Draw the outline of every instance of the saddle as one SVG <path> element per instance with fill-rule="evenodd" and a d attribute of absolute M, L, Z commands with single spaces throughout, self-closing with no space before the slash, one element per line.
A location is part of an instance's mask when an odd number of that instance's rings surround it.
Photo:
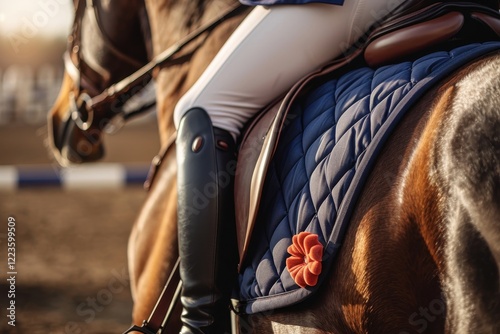
<path fill-rule="evenodd" d="M 500 39 L 500 15 L 497 9 L 498 3 L 492 0 L 485 0 L 480 3 L 460 2 L 437 3 L 429 5 L 430 0 L 405 1 L 400 9 L 384 20 L 381 25 L 373 29 L 340 58 L 333 61 L 322 69 L 308 75 L 300 81 L 283 97 L 279 99 L 264 110 L 249 123 L 241 140 L 235 182 L 237 235 L 240 258 L 240 272 L 243 267 L 259 207 L 266 174 L 276 149 L 282 129 L 297 116 L 289 112 L 295 101 L 327 78 L 340 75 L 354 69 L 364 66 L 376 67 L 400 61 L 415 59 L 422 55 L 439 50 L 450 50 L 455 47 L 473 42 L 483 42 Z M 179 280 L 178 271 L 174 269 L 156 308 L 151 317 L 156 318 L 169 313 L 168 309 L 170 300 L 176 301 L 178 297 L 177 292 L 173 293 Z M 152 186 L 157 170 L 164 159 L 175 154 L 174 149 L 175 136 L 170 139 L 164 151 L 154 158 L 145 186 L 147 189 Z M 497 42 L 467 57 L 476 57 L 499 47 Z M 233 306 L 235 311 L 245 311 L 238 307 L 237 302 Z"/>
<path fill-rule="evenodd" d="M 334 60 L 321 69 L 306 76 L 292 87 L 284 97 L 279 98 L 248 123 L 239 146 L 237 173 L 235 179 L 236 216 L 238 247 L 240 258 L 240 268 L 245 258 L 260 202 L 263 185 L 268 166 L 276 148 L 281 130 L 288 121 L 287 116 L 291 106 L 298 97 L 308 93 L 306 88 L 322 78 L 343 73 L 360 66 L 367 65 L 374 68 L 399 61 L 414 58 L 439 49 L 448 49 L 456 45 L 491 40 L 497 40 L 500 36 L 500 13 L 492 8 L 498 7 L 497 1 L 487 0 L 480 2 L 435 2 L 428 0 L 422 1 L 409 1 L 351 47 L 343 57 Z M 175 142 L 175 133 L 161 153 L 154 157 L 144 186 L 147 191 L 153 184 L 157 170 Z"/>
<path fill-rule="evenodd" d="M 240 271 L 244 263 L 258 211 L 267 170 L 275 152 L 282 129 L 290 120 L 289 110 L 297 99 L 307 93 L 314 84 L 326 78 L 341 74 L 360 66 L 378 67 L 395 62 L 412 59 L 433 51 L 444 50 L 471 42 L 479 42 L 500 39 L 500 15 L 497 10 L 467 2 L 456 2 L 438 3 L 424 7 L 425 1 L 412 6 L 408 9 L 387 19 L 356 44 L 341 58 L 334 60 L 323 68 L 306 76 L 290 89 L 288 93 L 254 118 L 249 124 L 241 141 L 235 180 L 236 218 L 238 246 L 240 258 L 239 265 Z"/>

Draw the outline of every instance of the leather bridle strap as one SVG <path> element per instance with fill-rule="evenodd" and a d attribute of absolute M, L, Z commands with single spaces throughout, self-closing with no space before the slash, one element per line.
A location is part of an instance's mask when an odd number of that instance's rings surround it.
<path fill-rule="evenodd" d="M 232 7 L 221 15 L 193 32 L 177 43 L 167 49 L 155 57 L 147 64 L 129 76 L 112 85 L 99 94 L 93 97 L 87 105 L 88 110 L 101 108 L 101 106 L 109 104 L 123 96 L 129 94 L 132 89 L 141 85 L 143 81 L 151 78 L 154 70 L 168 63 L 172 58 L 176 54 L 186 46 L 201 35 L 212 30 L 222 22 L 241 13 L 249 7 L 238 3 Z"/>

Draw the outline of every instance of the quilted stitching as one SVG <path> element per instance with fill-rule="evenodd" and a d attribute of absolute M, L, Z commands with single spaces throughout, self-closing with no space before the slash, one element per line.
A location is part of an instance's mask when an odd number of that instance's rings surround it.
<path fill-rule="evenodd" d="M 239 278 L 240 284 L 239 298 L 248 313 L 258 312 L 295 303 L 313 292 L 317 287 L 292 295 L 299 289 L 286 269 L 287 248 L 292 242 L 292 236 L 303 230 L 318 234 L 320 243 L 327 246 L 323 258 L 323 263 L 331 263 L 341 241 L 342 233 L 337 230 L 344 231 L 350 213 L 343 214 L 341 222 L 338 216 L 345 200 L 354 200 L 363 182 L 352 182 L 360 171 L 367 174 L 362 168 L 366 162 L 373 159 L 373 154 L 366 154 L 369 147 L 382 144 L 382 139 L 375 140 L 377 136 L 386 138 L 388 133 L 402 116 L 407 107 L 402 106 L 409 97 L 418 92 L 419 97 L 428 86 L 467 61 L 487 52 L 499 48 L 500 44 L 491 42 L 460 47 L 449 52 L 436 52 L 411 62 L 405 62 L 376 69 L 360 68 L 338 78 L 324 82 L 305 97 L 295 103 L 287 118 L 293 120 L 283 129 L 278 148 L 270 165 L 252 242 L 248 253 L 250 259 Z M 397 120 L 394 113 L 399 113 Z M 426 85 L 421 82 L 427 80 Z"/>

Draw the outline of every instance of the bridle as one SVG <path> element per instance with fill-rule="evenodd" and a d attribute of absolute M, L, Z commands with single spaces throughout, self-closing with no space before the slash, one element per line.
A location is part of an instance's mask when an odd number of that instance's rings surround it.
<path fill-rule="evenodd" d="M 111 128 L 115 129 L 120 127 L 129 119 L 151 109 L 156 101 L 148 103 L 128 112 L 124 111 L 123 107 L 126 101 L 139 92 L 149 83 L 154 76 L 156 70 L 171 65 L 180 63 L 173 57 L 186 46 L 203 34 L 211 31 L 222 22 L 244 11 L 246 7 L 238 3 L 218 17 L 196 30 L 155 57 L 149 62 L 143 65 L 137 60 L 123 53 L 116 48 L 103 31 L 97 10 L 94 5 L 92 0 L 77 0 L 75 16 L 72 33 L 69 39 L 68 51 L 64 55 L 64 62 L 66 71 L 76 85 L 77 94 L 70 94 L 70 118 L 67 122 L 73 122 L 81 131 L 86 131 L 95 125 L 96 115 L 100 113 L 101 120 L 99 126 L 101 130 L 106 130 L 111 121 L 115 120 Z M 135 72 L 106 88 L 101 90 L 93 84 L 93 80 L 86 74 L 85 69 L 104 77 L 105 68 L 92 68 L 82 57 L 81 32 L 84 13 L 94 13 L 89 17 L 97 25 L 100 36 L 105 40 L 106 44 L 119 61 L 137 68 Z"/>
<path fill-rule="evenodd" d="M 93 126 L 96 112 L 104 112 L 104 121 L 101 120 L 100 128 L 105 129 L 109 122 L 117 118 L 122 121 L 150 109 L 156 102 L 149 103 L 127 113 L 122 109 L 125 102 L 148 84 L 152 77 L 142 77 L 140 82 L 132 82 L 117 89 L 116 84 L 103 91 L 95 82 L 109 82 L 111 76 L 106 68 L 95 61 L 92 63 L 84 59 L 82 51 L 82 25 L 85 14 L 96 29 L 95 30 L 106 48 L 120 64 L 137 71 L 148 61 L 137 59 L 120 51 L 114 44 L 104 31 L 98 11 L 93 0 L 78 0 L 75 5 L 76 9 L 72 32 L 68 39 L 68 49 L 63 56 L 65 69 L 75 85 L 76 93 L 71 92 L 69 97 L 70 113 L 70 119 L 80 130 L 87 131 Z M 143 25 L 148 35 L 145 39 L 150 39 L 149 24 L 144 10 L 143 21 L 147 21 Z M 129 93 L 134 89 L 134 94 Z M 120 123 L 115 122 L 115 127 Z"/>

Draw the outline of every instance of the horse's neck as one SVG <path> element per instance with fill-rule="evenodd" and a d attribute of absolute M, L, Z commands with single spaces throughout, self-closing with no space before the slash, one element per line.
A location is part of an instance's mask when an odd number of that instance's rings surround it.
<path fill-rule="evenodd" d="M 158 121 L 162 146 L 166 143 L 174 131 L 172 115 L 174 107 L 178 100 L 198 78 L 240 20 L 236 19 L 221 24 L 220 28 L 214 30 L 207 39 L 203 40 L 202 44 L 187 61 L 182 64 L 163 68 L 156 79 L 157 92 Z M 146 4 L 150 22 L 154 56 L 157 55 L 178 41 L 203 24 L 215 17 L 236 2 L 232 0 L 146 0 Z"/>

